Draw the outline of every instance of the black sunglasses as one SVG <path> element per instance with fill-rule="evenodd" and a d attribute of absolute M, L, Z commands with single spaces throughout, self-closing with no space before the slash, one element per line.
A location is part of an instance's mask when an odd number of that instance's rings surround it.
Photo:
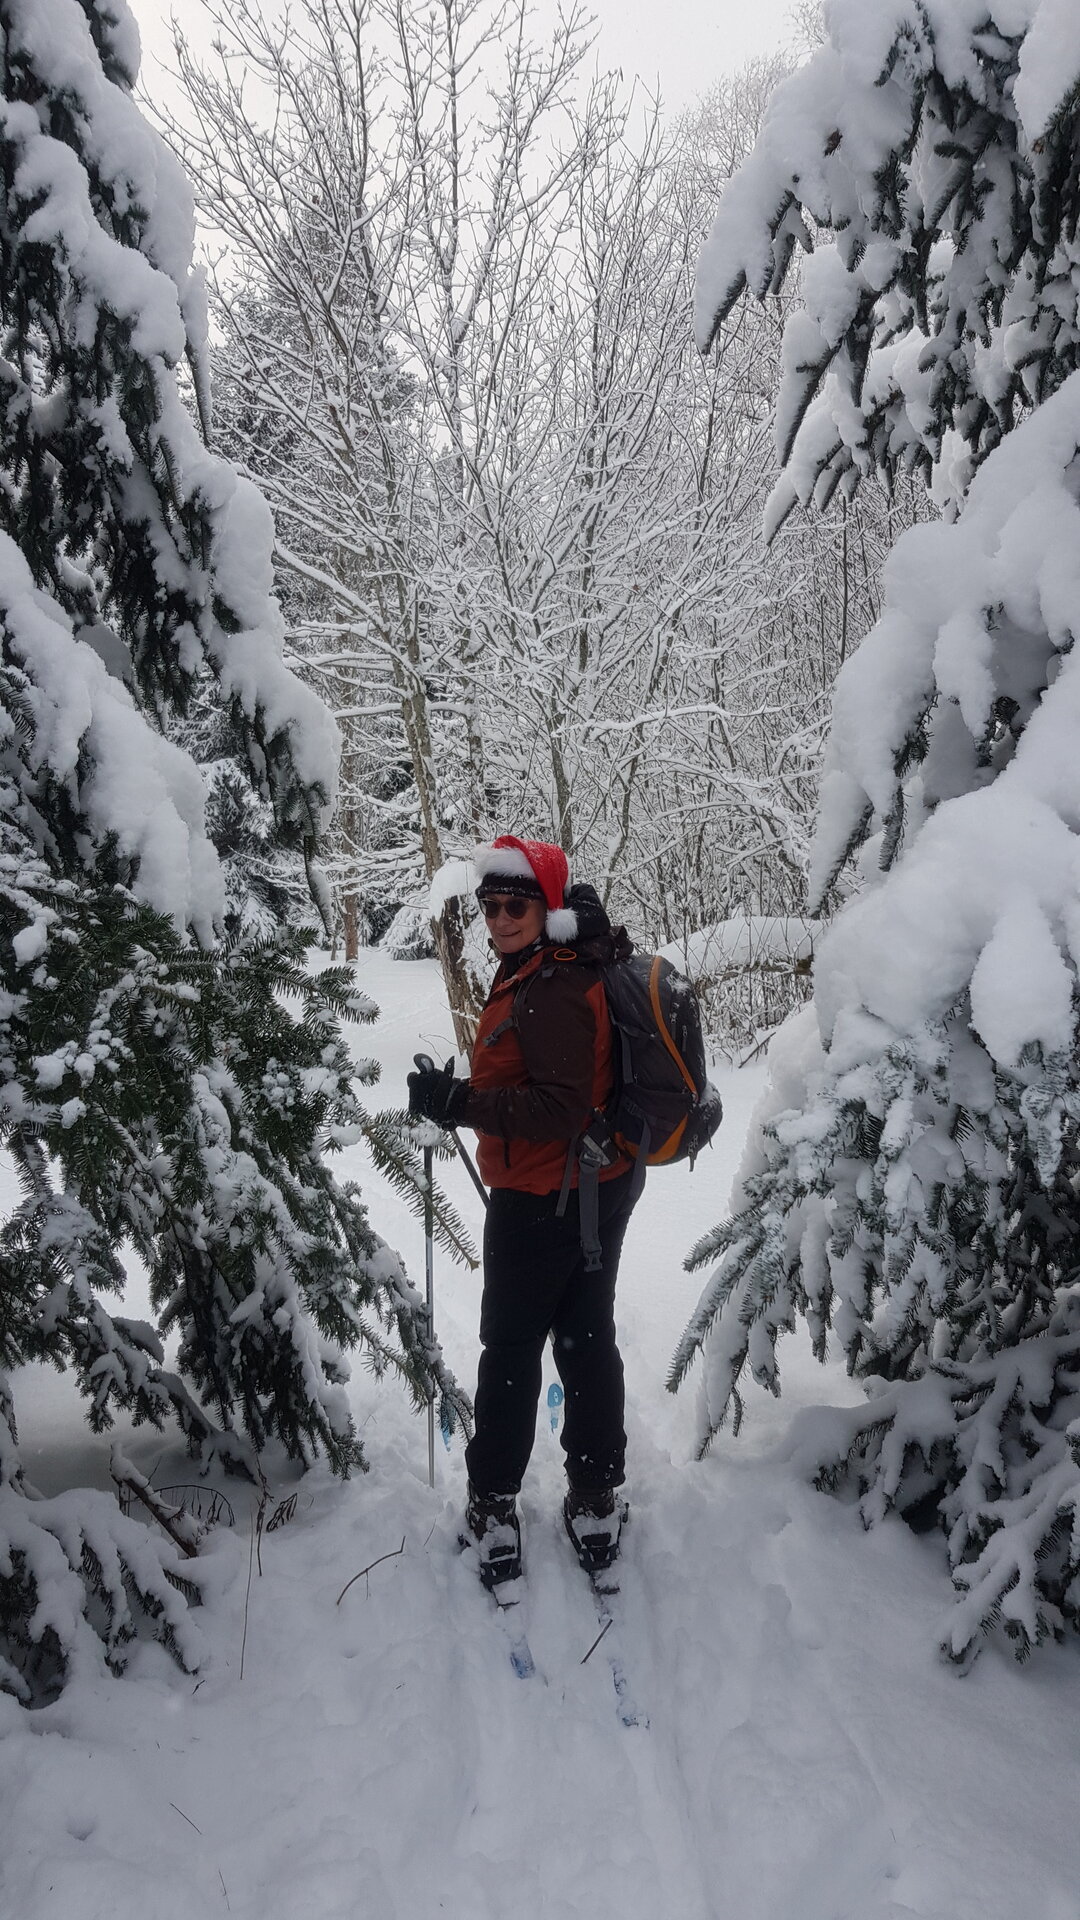
<path fill-rule="evenodd" d="M 503 910 L 512 921 L 522 921 L 535 901 L 527 897 L 512 896 L 504 898 L 487 896 L 480 903 L 485 920 L 494 920 Z"/>

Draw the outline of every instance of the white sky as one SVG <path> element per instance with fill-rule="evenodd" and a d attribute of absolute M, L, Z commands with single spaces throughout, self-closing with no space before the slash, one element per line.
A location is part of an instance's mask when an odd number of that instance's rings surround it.
<path fill-rule="evenodd" d="M 598 26 L 597 58 L 603 68 L 621 67 L 626 78 L 638 73 L 652 88 L 658 79 L 666 107 L 675 110 L 685 105 L 723 73 L 733 71 L 755 55 L 775 49 L 788 38 L 790 0 L 593 0 L 592 10 Z M 198 42 L 198 8 L 188 0 L 177 6 L 174 0 L 128 0 L 141 28 L 144 51 L 142 85 L 152 100 L 158 90 L 153 60 L 169 61 L 171 49 L 169 18 L 177 10 L 192 41 Z M 554 5 L 538 0 L 537 17 L 555 13 Z"/>

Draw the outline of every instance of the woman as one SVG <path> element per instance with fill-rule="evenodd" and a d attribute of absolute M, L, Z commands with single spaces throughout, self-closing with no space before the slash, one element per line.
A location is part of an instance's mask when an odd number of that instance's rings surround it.
<path fill-rule="evenodd" d="M 594 1185 L 596 1221 L 580 1206 L 578 1157 L 587 1128 L 611 1096 L 613 1082 L 612 1033 L 600 968 L 632 951 L 623 929 L 614 932 L 592 887 L 570 887 L 567 860 L 557 846 L 505 835 L 473 856 L 481 879 L 476 894 L 501 961 L 480 1021 L 468 1081 L 453 1079 L 451 1069 L 410 1074 L 410 1110 L 451 1128 L 466 1124 L 479 1132 L 478 1165 L 490 1192 L 484 1235 L 484 1277 L 474 1435 L 465 1453 L 469 1477 L 466 1535 L 479 1548 L 481 1578 L 491 1587 L 521 1571 L 520 1530 L 515 1503 L 533 1443 L 545 1340 L 549 1335 L 565 1395 L 563 1436 L 568 1486 L 563 1515 L 576 1552 L 590 1571 L 609 1565 L 616 1555 L 627 1503 L 615 1492 L 624 1482 L 625 1445 L 623 1372 L 614 1325 L 614 1297 L 620 1251 L 632 1207 L 630 1162 L 611 1149 Z"/>

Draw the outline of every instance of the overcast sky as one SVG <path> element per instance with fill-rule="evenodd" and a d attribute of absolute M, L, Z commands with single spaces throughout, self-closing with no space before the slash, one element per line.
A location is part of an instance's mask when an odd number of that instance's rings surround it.
<path fill-rule="evenodd" d="M 752 56 L 774 49 L 786 39 L 791 0 L 595 0 L 592 8 L 599 31 L 597 57 L 604 68 L 621 67 L 626 77 L 639 73 L 652 87 L 658 79 L 664 100 L 670 110 L 687 104 L 721 74 L 736 69 Z M 144 49 L 143 86 L 152 99 L 156 93 L 154 59 L 168 60 L 170 49 L 169 18 L 177 10 L 191 39 L 197 40 L 198 8 L 188 0 L 177 9 L 174 0 L 129 0 L 141 28 Z M 537 15 L 556 10 L 539 0 Z"/>

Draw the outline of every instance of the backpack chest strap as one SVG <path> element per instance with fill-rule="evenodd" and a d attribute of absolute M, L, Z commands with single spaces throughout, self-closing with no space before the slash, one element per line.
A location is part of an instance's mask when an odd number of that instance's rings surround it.
<path fill-rule="evenodd" d="M 513 1009 L 484 1039 L 483 1044 L 486 1048 L 494 1045 L 503 1034 L 517 1025 L 516 1013 Z"/>
<path fill-rule="evenodd" d="M 519 1005 L 531 982 L 539 973 L 544 977 L 549 977 L 554 970 L 549 963 L 540 968 L 533 968 L 528 971 L 525 978 L 515 988 L 511 997 L 509 1013 L 484 1037 L 483 1044 L 485 1048 L 492 1046 L 508 1031 L 519 1025 L 518 1013 Z"/>

